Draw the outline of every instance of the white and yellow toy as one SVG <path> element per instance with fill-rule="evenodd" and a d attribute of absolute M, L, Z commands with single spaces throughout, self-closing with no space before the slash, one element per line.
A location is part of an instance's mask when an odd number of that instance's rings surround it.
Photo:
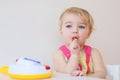
<path fill-rule="evenodd" d="M 48 78 L 52 77 L 53 73 L 50 68 L 49 66 L 41 64 L 39 61 L 34 60 L 30 58 L 19 58 L 21 59 L 17 59 L 15 63 L 11 64 L 8 66 L 1 67 L 0 70 L 1 73 L 8 74 L 10 77 L 20 79 L 35 79 L 44 78 Z"/>

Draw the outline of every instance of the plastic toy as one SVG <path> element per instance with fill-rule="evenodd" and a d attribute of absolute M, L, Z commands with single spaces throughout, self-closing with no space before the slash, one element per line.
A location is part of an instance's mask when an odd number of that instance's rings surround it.
<path fill-rule="evenodd" d="M 50 66 L 41 64 L 39 61 L 34 60 L 30 58 L 19 58 L 21 59 L 16 59 L 16 62 L 12 64 L 11 64 L 8 66 L 4 66 L 0 68 L 0 73 L 6 74 L 10 76 L 11 78 L 24 79 L 37 79 L 44 78 L 48 78 L 52 77 L 53 73 L 53 72 L 50 68 Z"/>

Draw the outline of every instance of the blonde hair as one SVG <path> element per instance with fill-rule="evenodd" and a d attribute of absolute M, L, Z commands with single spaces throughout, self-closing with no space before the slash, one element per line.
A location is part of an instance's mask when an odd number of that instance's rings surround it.
<path fill-rule="evenodd" d="M 59 25 L 60 23 L 60 28 L 61 30 L 62 22 L 62 18 L 67 14 L 74 14 L 80 16 L 80 17 L 84 22 L 86 26 L 90 26 L 89 27 L 92 31 L 93 29 L 94 22 L 92 17 L 90 13 L 86 10 L 81 8 L 76 7 L 72 7 L 67 9 L 60 15 L 59 21 L 60 21 Z"/>

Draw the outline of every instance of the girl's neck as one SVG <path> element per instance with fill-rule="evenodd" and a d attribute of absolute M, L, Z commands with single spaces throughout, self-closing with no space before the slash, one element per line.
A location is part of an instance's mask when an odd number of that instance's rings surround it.
<path fill-rule="evenodd" d="M 84 49 L 84 45 L 81 45 L 80 47 L 80 51 L 83 51 Z"/>

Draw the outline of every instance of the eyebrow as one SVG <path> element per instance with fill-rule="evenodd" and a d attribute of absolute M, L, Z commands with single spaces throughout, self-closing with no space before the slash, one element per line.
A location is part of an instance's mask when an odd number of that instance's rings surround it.
<path fill-rule="evenodd" d="M 65 24 L 72 23 L 71 21 L 67 21 L 66 23 L 65 21 Z M 85 25 L 85 23 L 83 22 L 81 23 L 78 24 L 80 25 Z"/>
<path fill-rule="evenodd" d="M 73 23 L 71 21 L 67 21 L 66 23 L 65 21 L 65 24 L 69 23 Z"/>

